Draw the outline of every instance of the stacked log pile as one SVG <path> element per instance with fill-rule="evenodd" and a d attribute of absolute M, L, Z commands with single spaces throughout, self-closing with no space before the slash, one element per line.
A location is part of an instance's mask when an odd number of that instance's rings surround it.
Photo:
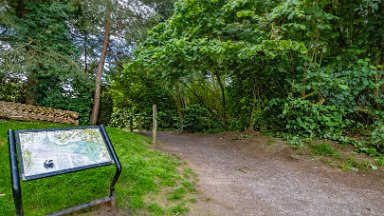
<path fill-rule="evenodd" d="M 31 121 L 32 120 L 39 120 L 52 122 L 61 123 L 73 124 L 78 125 L 79 123 L 78 119 L 80 115 L 76 112 L 51 108 L 28 105 L 17 103 L 0 101 L 0 118 L 10 119 L 23 120 Z"/>

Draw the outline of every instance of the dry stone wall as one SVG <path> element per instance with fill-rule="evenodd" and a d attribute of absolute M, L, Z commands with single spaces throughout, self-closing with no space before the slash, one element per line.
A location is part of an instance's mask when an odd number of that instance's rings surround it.
<path fill-rule="evenodd" d="M 79 114 L 76 112 L 51 108 L 28 105 L 17 103 L 0 101 L 0 118 L 10 119 L 23 120 L 28 120 L 26 121 L 35 120 L 39 120 L 52 122 L 61 123 L 73 124 L 78 125 L 79 123 Z"/>

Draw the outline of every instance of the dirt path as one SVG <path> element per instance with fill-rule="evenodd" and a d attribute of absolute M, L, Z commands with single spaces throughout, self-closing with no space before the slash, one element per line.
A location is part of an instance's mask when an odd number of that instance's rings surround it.
<path fill-rule="evenodd" d="M 164 151 L 174 153 L 186 161 L 199 176 L 199 189 L 202 193 L 197 203 L 190 206 L 190 215 L 293 215 L 330 215 L 334 216 L 349 215 L 384 215 L 384 176 L 382 172 L 354 173 L 346 173 L 338 169 L 330 167 L 323 163 L 299 156 L 292 150 L 279 140 L 260 136 L 239 138 L 238 134 L 229 133 L 216 135 L 164 133 L 160 133 L 158 139 L 162 142 L 160 149 Z"/>

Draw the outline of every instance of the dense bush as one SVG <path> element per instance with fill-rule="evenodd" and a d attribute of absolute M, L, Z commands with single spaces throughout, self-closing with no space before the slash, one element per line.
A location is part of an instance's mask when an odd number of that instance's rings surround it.
<path fill-rule="evenodd" d="M 126 129 L 129 129 L 131 120 L 133 118 L 133 114 L 126 109 L 116 109 L 111 115 L 111 120 L 110 118 L 109 126 L 114 127 Z"/>
<path fill-rule="evenodd" d="M 315 104 L 308 100 L 297 98 L 288 98 L 287 100 L 283 101 L 280 113 L 273 119 L 280 124 L 275 124 L 275 128 L 290 134 L 296 134 L 308 137 L 322 136 L 328 134 L 342 135 L 343 129 L 350 124 L 348 120 L 343 119 L 344 114 L 343 110 L 338 110 L 335 106 L 331 105 L 325 105 Z M 278 128 L 278 126 L 283 126 L 286 128 Z"/>
<path fill-rule="evenodd" d="M 213 1 L 189 0 L 176 2 L 174 15 L 149 31 L 147 38 L 136 51 L 134 59 L 127 64 L 120 82 L 120 86 L 140 87 L 142 97 L 135 98 L 134 106 L 139 106 L 144 100 L 148 103 L 162 103 L 166 97 L 169 103 L 162 111 L 179 124 L 194 131 L 217 130 L 241 130 L 249 128 L 279 132 L 298 147 L 304 138 L 323 137 L 355 144 L 361 148 L 375 148 L 378 152 L 383 150 L 380 124 L 383 120 L 384 94 L 384 49 L 383 38 L 384 2 L 372 1 L 337 2 L 329 0 L 321 1 L 263 1 L 259 0 Z M 167 110 L 176 110 L 178 118 L 172 118 Z M 162 97 L 150 97 L 153 91 L 162 92 Z"/>
<path fill-rule="evenodd" d="M 184 120 L 183 129 L 184 131 L 193 132 L 216 132 L 224 130 L 223 126 L 217 121 L 215 121 L 207 110 L 207 109 L 198 104 L 194 104 L 194 105 L 189 106 L 184 109 Z"/>

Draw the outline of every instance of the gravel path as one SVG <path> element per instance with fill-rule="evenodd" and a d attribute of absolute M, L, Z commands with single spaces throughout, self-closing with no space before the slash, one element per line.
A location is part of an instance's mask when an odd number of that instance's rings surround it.
<path fill-rule="evenodd" d="M 163 151 L 174 153 L 186 161 L 189 165 L 199 176 L 199 189 L 202 193 L 199 197 L 197 203 L 190 206 L 190 215 L 242 215 L 320 215 L 345 216 L 358 215 L 384 215 L 384 176 L 382 171 L 359 173 L 346 173 L 336 168 L 332 168 L 325 164 L 311 158 L 298 155 L 280 140 L 261 136 L 254 136 L 242 137 L 238 134 L 230 133 L 210 135 L 194 134 L 183 134 L 164 132 L 159 134 L 158 140 L 162 143 L 159 148 Z"/>

